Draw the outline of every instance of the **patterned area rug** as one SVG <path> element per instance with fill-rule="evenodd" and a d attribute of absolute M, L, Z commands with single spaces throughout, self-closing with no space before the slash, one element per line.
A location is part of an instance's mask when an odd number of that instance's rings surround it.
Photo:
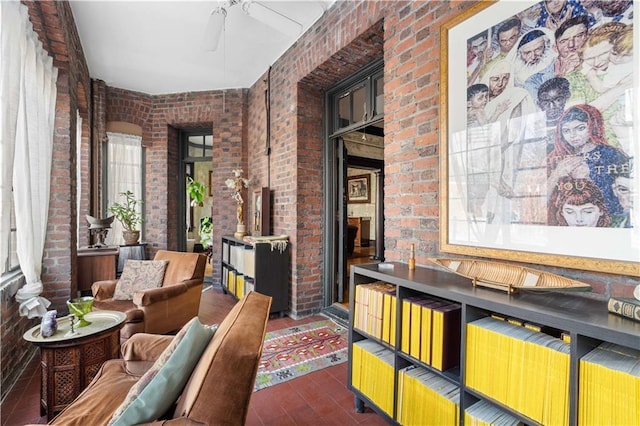
<path fill-rule="evenodd" d="M 263 350 L 254 388 L 255 391 L 328 367 L 347 361 L 347 329 L 328 319 L 303 325 L 267 333 L 265 339 Z"/>

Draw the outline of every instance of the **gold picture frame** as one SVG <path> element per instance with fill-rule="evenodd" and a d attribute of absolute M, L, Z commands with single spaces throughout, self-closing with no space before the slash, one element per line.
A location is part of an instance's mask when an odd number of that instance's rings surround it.
<path fill-rule="evenodd" d="M 593 167 L 580 177 L 568 176 L 554 181 L 558 166 L 554 164 L 556 149 L 563 137 L 565 118 L 570 109 L 597 110 L 586 98 L 567 102 L 556 117 L 540 103 L 541 86 L 526 86 L 533 80 L 525 67 L 518 68 L 518 61 L 526 62 L 525 49 L 529 40 L 541 39 L 550 57 L 546 68 L 538 67 L 539 72 L 557 72 L 553 65 L 564 59 L 555 47 L 562 42 L 562 34 L 541 27 L 543 2 L 490 1 L 476 3 L 441 27 L 440 114 L 440 248 L 442 252 L 634 276 L 640 276 L 640 209 L 625 210 L 621 199 L 602 198 L 611 203 L 618 201 L 616 209 L 598 205 L 599 219 L 590 227 L 577 227 L 567 220 L 563 223 L 554 222 L 554 218 L 565 215 L 554 203 L 559 192 L 577 188 L 588 180 L 598 184 Z M 638 130 L 630 120 L 623 129 L 629 136 L 629 141 L 619 140 L 620 159 L 608 169 L 634 183 L 636 204 L 638 199 L 638 176 L 633 174 L 633 155 L 640 143 Z M 517 41 L 511 51 L 505 52 L 495 69 L 489 66 L 500 48 L 497 35 L 506 21 L 520 20 Z M 596 39 L 596 28 L 605 22 L 592 21 L 592 17 L 579 15 L 571 25 L 580 20 L 585 23 L 584 42 L 587 48 L 592 37 Z M 483 114 L 474 112 L 470 99 L 473 84 L 487 93 Z M 639 100 L 638 86 L 621 79 L 611 90 Z M 512 91 L 491 89 L 492 73 L 511 82 Z M 616 100 L 623 110 L 638 118 L 638 108 L 631 103 L 626 104 L 623 96 Z M 534 133 L 536 117 L 543 117 L 542 130 Z M 604 179 L 599 189 L 604 194 L 613 183 Z M 626 214 L 628 222 L 614 222 L 614 215 Z M 535 109 L 526 110 L 523 103 L 528 95 Z M 638 67 L 629 70 L 637 82 Z M 521 153 L 507 158 L 506 150 Z M 515 116 L 515 104 L 521 105 L 519 116 Z M 614 126 L 605 119 L 600 128 Z M 483 152 L 484 163 L 473 157 Z M 499 108 L 498 101 L 502 93 L 507 93 Z M 606 117 L 606 113 L 598 110 L 593 114 Z M 534 27 L 523 30 L 524 22 Z M 502 158 L 492 162 L 494 153 Z M 559 79 L 559 74 L 544 77 Z M 493 100 L 493 115 L 488 104 Z M 524 162 L 522 152 L 529 152 Z M 587 155 L 582 159 L 589 167 Z M 489 153 L 491 143 L 496 148 Z M 609 214 L 610 221 L 603 220 Z"/>

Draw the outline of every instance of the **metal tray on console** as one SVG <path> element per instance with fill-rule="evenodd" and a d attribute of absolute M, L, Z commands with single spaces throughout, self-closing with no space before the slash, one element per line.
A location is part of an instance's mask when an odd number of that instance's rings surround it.
<path fill-rule="evenodd" d="M 71 316 L 58 318 L 58 329 L 51 337 L 42 337 L 39 324 L 24 333 L 23 338 L 28 341 L 36 344 L 67 341 L 96 334 L 109 329 L 122 323 L 126 318 L 126 314 L 118 311 L 93 311 L 85 315 L 85 319 L 92 323 L 84 327 L 75 327 L 76 334 L 71 335 L 67 334 L 71 331 Z"/>

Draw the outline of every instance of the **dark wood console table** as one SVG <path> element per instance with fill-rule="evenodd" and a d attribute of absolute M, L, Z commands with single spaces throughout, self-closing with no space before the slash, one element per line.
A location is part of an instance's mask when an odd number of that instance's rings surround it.
<path fill-rule="evenodd" d="M 106 280 L 111 280 L 116 278 L 116 264 L 119 251 L 117 246 L 110 247 L 92 248 L 85 247 L 78 249 L 78 291 L 84 294 L 91 294 L 91 286 L 95 281 Z"/>

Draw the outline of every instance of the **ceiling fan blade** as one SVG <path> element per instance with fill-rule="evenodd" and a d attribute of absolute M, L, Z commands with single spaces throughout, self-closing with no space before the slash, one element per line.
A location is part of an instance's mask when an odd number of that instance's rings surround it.
<path fill-rule="evenodd" d="M 248 1 L 243 3 L 243 10 L 250 16 L 278 31 L 288 36 L 293 37 L 299 36 L 303 28 L 302 24 L 291 18 L 290 18 L 265 4 L 257 1 Z"/>
<path fill-rule="evenodd" d="M 226 11 L 224 8 L 220 7 L 212 11 L 209 17 L 207 25 L 205 29 L 203 40 L 203 48 L 207 51 L 216 51 L 225 25 Z"/>

